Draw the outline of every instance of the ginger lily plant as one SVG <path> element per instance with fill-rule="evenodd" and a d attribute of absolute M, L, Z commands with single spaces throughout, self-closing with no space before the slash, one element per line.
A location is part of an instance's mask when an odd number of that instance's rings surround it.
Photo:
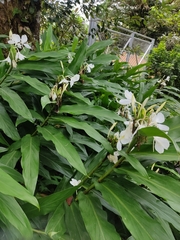
<path fill-rule="evenodd" d="M 118 239 L 174 240 L 180 237 L 180 209 L 179 205 L 180 193 L 179 175 L 177 171 L 179 158 L 179 116 L 175 116 L 168 110 L 176 105 L 176 101 L 171 99 L 157 98 L 162 93 L 158 83 L 144 79 L 141 75 L 140 66 L 131 69 L 124 63 L 120 63 L 118 57 L 104 50 L 113 42 L 110 40 L 98 42 L 88 48 L 86 40 L 80 43 L 60 47 L 56 42 L 51 27 L 42 35 L 42 42 L 37 51 L 30 50 L 26 51 L 26 58 L 14 58 L 21 48 L 27 48 L 27 37 L 18 37 L 12 34 L 9 58 L 18 65 L 15 69 L 2 59 L 0 66 L 0 109 L 1 113 L 0 138 L 0 239 L 36 239 L 73 239 L 77 240 Z"/>

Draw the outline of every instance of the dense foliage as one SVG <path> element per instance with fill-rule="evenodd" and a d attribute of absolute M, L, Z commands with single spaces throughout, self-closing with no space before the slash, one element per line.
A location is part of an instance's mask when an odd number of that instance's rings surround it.
<path fill-rule="evenodd" d="M 130 69 L 126 63 L 121 63 L 116 55 L 107 52 L 107 47 L 113 42 L 109 40 L 95 43 L 88 48 L 86 39 L 80 45 L 76 37 L 70 45 L 60 46 L 53 35 L 51 26 L 42 37 L 42 43 L 38 46 L 36 51 L 32 51 L 25 36 L 10 35 L 10 39 L 6 45 L 0 45 L 6 47 L 7 58 L 0 63 L 0 92 L 1 100 L 0 107 L 1 111 L 0 138 L 0 232 L 2 240 L 17 239 L 90 239 L 94 240 L 101 239 L 173 240 L 179 238 L 180 224 L 179 208 L 180 188 L 178 169 L 179 151 L 179 117 L 175 113 L 180 111 L 178 101 L 165 92 L 170 91 L 178 98 L 178 94 L 166 86 L 162 88 L 157 79 L 146 80 L 142 65 Z"/>

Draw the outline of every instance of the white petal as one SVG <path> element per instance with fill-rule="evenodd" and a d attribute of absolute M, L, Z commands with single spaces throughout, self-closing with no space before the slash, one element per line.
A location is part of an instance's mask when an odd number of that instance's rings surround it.
<path fill-rule="evenodd" d="M 17 52 L 16 55 L 16 60 L 20 59 L 18 60 L 24 60 L 26 57 L 22 54 L 19 52 Z"/>
<path fill-rule="evenodd" d="M 12 42 L 13 40 L 15 44 L 16 44 L 20 42 L 20 36 L 17 34 L 12 34 Z"/>
<path fill-rule="evenodd" d="M 79 183 L 81 182 L 81 180 L 77 180 L 73 178 L 72 178 L 70 182 L 70 183 L 72 186 L 76 186 L 80 184 Z"/>
<path fill-rule="evenodd" d="M 133 93 L 127 90 L 125 90 L 125 94 L 124 92 L 126 98 L 130 100 L 131 100 L 131 99 L 133 95 Z"/>
<path fill-rule="evenodd" d="M 119 137 L 119 132 L 116 132 L 114 135 L 114 137 L 118 139 Z"/>
<path fill-rule="evenodd" d="M 68 84 L 70 82 L 66 79 L 62 79 L 59 83 L 59 84 L 63 83 Z"/>
<path fill-rule="evenodd" d="M 76 81 L 79 81 L 80 77 L 80 76 L 81 75 L 77 74 L 73 76 L 70 81 L 70 87 L 72 87 Z"/>
<path fill-rule="evenodd" d="M 119 139 L 116 146 L 118 151 L 121 151 L 122 147 L 121 141 Z"/>
<path fill-rule="evenodd" d="M 156 122 L 158 123 L 162 123 L 166 120 L 165 119 L 164 115 L 160 112 L 156 115 Z"/>
<path fill-rule="evenodd" d="M 26 48 L 31 49 L 31 46 L 29 44 L 25 43 L 26 44 L 23 44 Z"/>
<path fill-rule="evenodd" d="M 169 141 L 165 138 L 159 137 L 154 137 L 155 143 L 155 148 L 157 152 L 162 153 L 164 152 L 164 149 L 168 150 L 166 149 L 168 149 L 170 145 Z"/>
<path fill-rule="evenodd" d="M 129 99 L 122 99 L 118 102 L 122 105 L 129 105 L 131 102 L 131 100 Z"/>
<path fill-rule="evenodd" d="M 165 131 L 169 131 L 169 127 L 166 125 L 161 124 L 157 124 L 157 126 L 160 130 Z"/>
<path fill-rule="evenodd" d="M 24 43 L 28 42 L 26 41 L 28 40 L 26 35 L 22 35 L 21 40 L 21 42 L 24 46 Z"/>

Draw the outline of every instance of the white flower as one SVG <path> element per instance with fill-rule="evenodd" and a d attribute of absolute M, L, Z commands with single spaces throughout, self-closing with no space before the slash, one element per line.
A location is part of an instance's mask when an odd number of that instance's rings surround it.
<path fill-rule="evenodd" d="M 163 131 L 169 131 L 169 127 L 163 124 L 160 123 L 162 123 L 166 120 L 165 119 L 164 115 L 160 112 L 158 114 L 154 113 L 152 113 L 150 117 L 150 121 L 149 125 L 152 126 L 156 126 L 158 128 Z"/>
<path fill-rule="evenodd" d="M 72 53 L 68 53 L 68 63 L 71 63 L 73 59 L 73 58 L 71 54 Z"/>
<path fill-rule="evenodd" d="M 7 42 L 10 44 L 12 44 L 16 46 L 16 47 L 21 49 L 24 45 L 26 48 L 32 49 L 31 48 L 27 42 L 27 37 L 26 35 L 22 35 L 22 37 L 21 37 L 17 34 L 14 34 L 10 35 L 10 40 Z"/>
<path fill-rule="evenodd" d="M 24 60 L 26 57 L 18 51 L 17 51 L 15 59 L 16 61 L 19 60 Z"/>
<path fill-rule="evenodd" d="M 127 144 L 131 142 L 133 137 L 132 130 L 132 124 L 130 123 L 125 130 L 121 131 L 120 135 L 119 132 L 117 132 L 113 135 L 118 139 L 117 143 L 116 148 L 117 146 L 117 150 L 121 151 L 122 147 L 122 145 L 123 145 Z"/>
<path fill-rule="evenodd" d="M 87 67 L 87 71 L 89 74 L 94 67 L 94 64 L 87 64 L 86 69 Z"/>
<path fill-rule="evenodd" d="M 111 155 L 111 154 L 107 156 L 107 157 L 109 161 L 114 163 L 115 165 L 118 161 L 118 156 L 120 155 L 118 151 L 115 151 L 113 155 Z"/>
<path fill-rule="evenodd" d="M 61 84 L 62 83 L 69 84 L 69 81 L 68 80 L 64 78 L 65 79 L 63 79 L 58 83 Z"/>
<path fill-rule="evenodd" d="M 79 81 L 80 77 L 80 76 L 81 75 L 78 74 L 74 75 L 72 78 L 71 76 L 70 83 L 70 87 L 72 87 L 73 86 L 75 82 Z"/>
<path fill-rule="evenodd" d="M 1 62 L 6 62 L 10 64 L 11 66 L 11 60 L 9 56 L 5 59 L 0 61 Z"/>
<path fill-rule="evenodd" d="M 73 178 L 72 178 L 70 182 L 70 183 L 72 186 L 76 186 L 80 184 L 81 182 L 81 180 L 77 180 Z"/>
<path fill-rule="evenodd" d="M 154 137 L 155 146 L 155 150 L 159 153 L 160 153 L 160 154 L 164 152 L 164 149 L 168 150 L 166 149 L 168 149 L 170 145 L 169 141 L 165 138 L 161 137 Z"/>
<path fill-rule="evenodd" d="M 118 102 L 122 105 L 126 105 L 133 104 L 135 103 L 135 98 L 133 93 L 127 90 L 126 89 L 124 94 L 126 98 L 127 99 L 122 99 Z"/>

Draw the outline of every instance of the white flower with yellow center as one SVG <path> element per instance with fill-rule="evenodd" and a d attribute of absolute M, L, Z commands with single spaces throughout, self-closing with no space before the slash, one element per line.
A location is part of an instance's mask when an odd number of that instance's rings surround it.
<path fill-rule="evenodd" d="M 150 117 L 150 121 L 149 126 L 155 126 L 161 130 L 164 131 L 169 131 L 169 127 L 166 125 L 162 124 L 165 120 L 165 118 L 163 114 L 164 113 L 159 112 L 158 114 L 154 113 L 152 113 Z"/>

